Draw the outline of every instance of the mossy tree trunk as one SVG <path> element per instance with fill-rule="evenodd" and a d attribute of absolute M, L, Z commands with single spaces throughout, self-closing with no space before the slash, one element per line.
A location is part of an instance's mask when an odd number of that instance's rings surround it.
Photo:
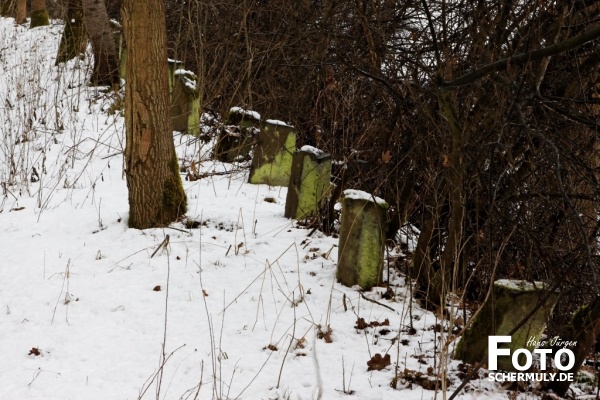
<path fill-rule="evenodd" d="M 417 284 L 417 288 L 416 297 L 429 309 L 436 309 L 442 296 L 443 283 L 444 279 L 439 279 L 443 276 L 440 268 L 436 269 L 435 256 L 435 246 L 440 230 L 440 218 L 442 211 L 444 199 L 447 195 L 447 187 L 443 187 L 440 177 L 440 183 L 441 189 L 439 193 L 432 194 L 430 198 L 427 202 L 428 206 L 424 209 L 424 222 L 421 228 L 413 258 L 412 275 Z"/>
<path fill-rule="evenodd" d="M 102 86 L 118 86 L 120 82 L 119 73 L 118 69 L 119 65 L 118 54 L 115 40 L 111 28 L 106 6 L 103 0 L 83 0 L 83 15 L 85 24 L 89 39 L 91 43 L 94 57 L 94 67 L 93 74 L 91 79 L 92 83 Z"/>
<path fill-rule="evenodd" d="M 432 288 L 428 293 L 427 299 L 430 304 L 441 305 L 445 304 L 445 297 L 449 292 L 451 281 L 455 288 L 461 288 L 464 283 L 457 278 L 462 277 L 461 262 L 461 254 L 465 211 L 464 182 L 464 159 L 463 149 L 465 141 L 463 129 L 460 125 L 456 104 L 459 104 L 449 93 L 439 91 L 438 96 L 441 112 L 447 122 L 451 143 L 446 183 L 448 190 L 448 202 L 450 206 L 450 212 L 448 224 L 448 235 L 440 259 L 440 267 L 430 284 Z"/>
<path fill-rule="evenodd" d="M 186 213 L 186 197 L 183 189 L 174 147 L 171 125 L 169 93 L 166 61 L 166 30 L 163 0 L 150 0 L 142 2 L 137 0 L 125 0 L 123 4 L 125 37 L 128 45 L 127 79 L 125 97 L 126 139 L 125 157 L 127 182 L 129 193 L 130 214 L 128 223 L 130 227 L 141 229 L 167 225 Z"/>
<path fill-rule="evenodd" d="M 31 21 L 30 24 L 30 28 L 34 28 L 36 27 L 49 25 L 49 18 L 48 13 L 46 7 L 46 0 L 31 0 L 31 10 L 30 17 Z"/>
<path fill-rule="evenodd" d="M 61 39 L 55 65 L 68 61 L 76 57 L 85 52 L 87 41 L 87 34 L 83 20 L 83 5 L 82 0 L 68 0 L 67 9 L 67 17 L 65 21 L 65 25 Z"/>
<path fill-rule="evenodd" d="M 25 0 L 16 0 L 15 11 L 15 22 L 18 24 L 22 24 L 26 21 L 27 15 L 27 1 Z"/>
<path fill-rule="evenodd" d="M 462 262 L 464 258 L 461 253 L 464 249 L 463 236 L 463 226 L 466 212 L 465 207 L 464 179 L 465 175 L 464 154 L 463 148 L 466 139 L 456 111 L 458 102 L 448 92 L 438 91 L 438 98 L 440 112 L 446 121 L 451 147 L 443 164 L 444 173 L 440 174 L 439 191 L 432 195 L 425 213 L 426 217 L 418 241 L 414 259 L 413 276 L 418 284 L 418 297 L 423 300 L 426 307 L 432 309 L 444 304 L 445 298 L 454 283 L 453 289 L 460 289 L 464 284 Z M 444 224 L 441 211 L 445 204 L 449 205 L 446 239 L 438 255 L 432 256 L 432 249 L 439 245 L 439 231 L 445 227 L 439 223 Z"/>

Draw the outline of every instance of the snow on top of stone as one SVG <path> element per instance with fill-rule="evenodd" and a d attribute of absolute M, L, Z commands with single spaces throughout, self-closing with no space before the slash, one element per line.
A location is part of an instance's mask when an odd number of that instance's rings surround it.
<path fill-rule="evenodd" d="M 188 79 L 186 79 L 185 84 L 185 86 L 193 91 L 196 91 L 197 89 L 197 88 L 196 84 L 192 81 Z"/>
<path fill-rule="evenodd" d="M 166 60 L 171 63 L 176 63 L 183 64 L 183 61 L 173 59 L 169 58 Z"/>
<path fill-rule="evenodd" d="M 542 282 L 537 281 L 535 282 L 531 282 L 524 280 L 501 279 L 494 282 L 495 285 L 507 288 L 507 289 L 512 290 L 528 291 L 539 290 L 544 288 L 547 286 Z"/>
<path fill-rule="evenodd" d="M 343 193 L 343 197 L 352 199 L 357 200 L 371 201 L 375 200 L 378 205 L 387 206 L 387 202 L 384 200 L 369 193 L 363 191 L 351 189 L 346 189 Z"/>
<path fill-rule="evenodd" d="M 250 116 L 254 119 L 256 120 L 260 120 L 261 116 L 258 112 L 250 110 L 246 110 L 240 107 L 233 107 L 230 109 L 230 113 L 236 113 Z"/>
<path fill-rule="evenodd" d="M 305 152 L 310 153 L 319 158 L 325 156 L 326 154 L 325 152 L 312 146 L 308 145 L 305 145 L 300 148 L 300 149 L 301 152 Z"/>
<path fill-rule="evenodd" d="M 178 69 L 173 73 L 176 75 L 190 75 L 195 76 L 194 72 L 184 69 Z"/>
<path fill-rule="evenodd" d="M 193 91 L 197 91 L 196 80 L 196 75 L 191 71 L 183 69 L 178 69 L 174 71 L 175 76 L 183 77 L 183 81 L 186 87 L 187 87 Z"/>
<path fill-rule="evenodd" d="M 282 121 L 273 119 L 268 119 L 266 122 L 269 124 L 283 126 L 292 127 L 292 126 Z"/>

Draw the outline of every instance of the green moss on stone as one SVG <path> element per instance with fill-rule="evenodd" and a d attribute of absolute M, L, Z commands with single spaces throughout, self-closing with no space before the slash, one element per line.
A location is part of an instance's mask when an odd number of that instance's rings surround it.
<path fill-rule="evenodd" d="M 377 218 L 364 218 L 361 239 L 362 242 L 359 247 L 358 252 L 357 262 L 360 267 L 359 274 L 358 285 L 362 288 L 369 289 L 377 284 L 380 279 L 384 251 L 380 225 L 379 221 L 375 221 Z"/>
<path fill-rule="evenodd" d="M 173 86 L 171 92 L 171 113 L 173 129 L 182 132 L 186 132 L 193 135 L 198 135 L 200 131 L 200 105 L 199 92 L 197 88 L 197 78 L 194 73 L 180 69 L 172 71 Z M 177 66 L 183 65 L 170 62 L 170 71 Z"/>
<path fill-rule="evenodd" d="M 175 71 L 179 69 L 183 68 L 183 63 L 180 61 L 176 60 L 168 59 L 168 73 L 169 91 L 172 93 L 174 87 L 175 81 Z"/>
<path fill-rule="evenodd" d="M 188 117 L 188 133 L 197 136 L 200 132 L 200 101 L 199 96 L 190 101 L 190 113 Z"/>
<path fill-rule="evenodd" d="M 31 12 L 30 19 L 30 28 L 32 28 L 49 25 L 49 16 L 47 10 L 43 9 L 45 10 L 38 10 Z"/>
<path fill-rule="evenodd" d="M 325 194 L 330 184 L 331 168 L 331 159 L 319 164 L 312 160 L 310 156 L 304 156 L 303 161 L 301 183 L 301 187 L 298 196 L 298 206 L 296 216 L 297 219 L 303 219 L 315 215 L 321 207 L 325 198 Z"/>
<path fill-rule="evenodd" d="M 126 79 L 126 71 L 127 53 L 127 49 L 123 47 L 122 47 L 120 52 L 119 67 L 119 75 L 121 79 Z"/>
<path fill-rule="evenodd" d="M 342 224 L 340 234 L 337 277 L 340 282 L 347 286 L 359 285 L 363 290 L 369 290 L 379 283 L 383 264 L 384 248 L 385 214 L 388 204 L 384 202 L 375 202 L 370 200 L 342 197 Z"/>
<path fill-rule="evenodd" d="M 292 166 L 293 154 L 295 150 L 296 142 L 296 134 L 287 127 L 283 133 L 279 133 L 276 128 L 264 128 L 274 130 L 273 134 L 287 134 L 283 147 L 277 153 L 272 160 L 265 160 L 260 166 L 255 168 L 251 174 L 250 183 L 257 184 L 268 184 L 272 186 L 288 186 L 290 174 Z"/>
<path fill-rule="evenodd" d="M 543 283 L 537 282 L 535 288 L 530 282 L 502 280 L 494 282 L 493 294 L 467 330 L 457 345 L 455 352 L 455 357 L 469 363 L 479 362 L 483 358 L 487 359 L 488 341 L 488 336 L 495 335 L 507 335 L 536 304 L 544 288 Z M 559 296 L 554 294 L 547 302 L 545 307 L 541 307 L 519 330 L 512 335 L 511 343 L 504 346 L 511 349 L 511 354 L 518 349 L 525 348 L 531 351 L 535 348 L 527 343 L 531 337 L 538 342 L 545 328 L 546 317 L 550 315 Z M 498 357 L 498 369 L 513 371 L 512 361 L 510 357 Z M 498 347 L 503 347 L 502 343 Z M 523 364 L 523 360 L 519 361 Z"/>

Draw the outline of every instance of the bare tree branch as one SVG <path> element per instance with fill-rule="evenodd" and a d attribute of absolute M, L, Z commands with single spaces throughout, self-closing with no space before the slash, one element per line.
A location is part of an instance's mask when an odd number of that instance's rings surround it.
<path fill-rule="evenodd" d="M 525 53 L 523 53 L 488 64 L 480 68 L 467 73 L 454 80 L 442 83 L 442 90 L 447 90 L 453 88 L 467 85 L 494 72 L 505 70 L 508 66 L 521 65 L 531 61 L 537 61 L 550 56 L 556 55 L 580 46 L 588 42 L 600 37 L 600 26 L 588 30 L 581 34 L 553 45 Z"/>

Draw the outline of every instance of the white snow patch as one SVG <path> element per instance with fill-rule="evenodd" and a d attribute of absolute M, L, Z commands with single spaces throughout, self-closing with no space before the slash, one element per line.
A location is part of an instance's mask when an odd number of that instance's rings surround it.
<path fill-rule="evenodd" d="M 240 107 L 235 106 L 237 107 L 234 107 L 230 108 L 230 113 L 236 113 L 244 115 L 247 115 L 256 120 L 260 120 L 261 116 L 258 112 L 250 110 L 246 110 Z"/>
<path fill-rule="evenodd" d="M 293 126 L 286 123 L 282 121 L 273 119 L 269 119 L 265 122 L 272 125 L 276 125 L 289 127 L 293 127 Z"/>
<path fill-rule="evenodd" d="M 309 145 L 305 145 L 300 148 L 300 149 L 301 152 L 305 152 L 310 153 L 317 157 L 322 157 L 326 155 L 327 154 L 323 151 L 319 149 Z"/>
<path fill-rule="evenodd" d="M 358 200 L 371 201 L 375 200 L 376 204 L 387 207 L 388 203 L 384 200 L 371 194 L 364 191 L 357 190 L 353 189 L 346 189 L 343 193 L 343 197 Z"/>
<path fill-rule="evenodd" d="M 494 282 L 495 285 L 507 288 L 513 290 L 530 291 L 541 290 L 546 287 L 545 283 L 537 281 L 535 282 L 531 282 L 524 280 L 499 279 Z"/>
<path fill-rule="evenodd" d="M 184 69 L 178 69 L 173 73 L 177 76 L 178 75 L 189 75 L 195 77 L 196 75 L 192 71 Z"/>

